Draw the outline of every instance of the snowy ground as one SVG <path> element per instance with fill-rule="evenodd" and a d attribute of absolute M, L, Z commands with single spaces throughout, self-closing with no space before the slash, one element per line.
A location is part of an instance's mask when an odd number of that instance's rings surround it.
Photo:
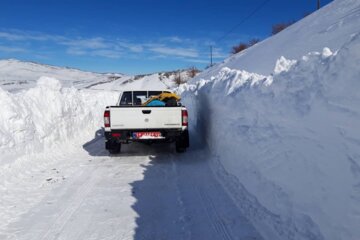
<path fill-rule="evenodd" d="M 140 144 L 125 146 L 121 155 L 110 157 L 104 149 L 103 138 L 97 138 L 83 145 L 82 149 L 69 147 L 67 152 L 55 152 L 51 157 L 45 156 L 29 159 L 40 164 L 31 164 L 24 173 L 16 172 L 1 189 L 0 239 L 7 239 L 262 239 L 250 222 L 245 219 L 240 211 L 218 182 L 207 161 L 209 156 L 201 151 L 190 151 L 183 155 L 176 155 L 172 146 L 148 146 Z"/>

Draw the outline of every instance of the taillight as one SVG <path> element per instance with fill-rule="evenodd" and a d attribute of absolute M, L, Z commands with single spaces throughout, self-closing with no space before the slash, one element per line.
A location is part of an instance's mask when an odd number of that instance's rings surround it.
<path fill-rule="evenodd" d="M 187 110 L 183 109 L 185 110 L 182 110 L 182 126 L 188 126 L 188 114 Z"/>
<path fill-rule="evenodd" d="M 109 128 L 110 126 L 110 112 L 111 111 L 107 110 L 104 112 L 104 124 L 105 128 Z"/>

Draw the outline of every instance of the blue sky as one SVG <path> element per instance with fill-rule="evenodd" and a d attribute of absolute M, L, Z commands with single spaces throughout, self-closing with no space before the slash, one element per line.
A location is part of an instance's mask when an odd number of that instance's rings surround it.
<path fill-rule="evenodd" d="M 265 0 L 184 0 L 180 1 L 170 0 L 86 0 L 0 0 L 0 58 L 14 58 L 61 66 L 67 66 L 87 70 L 101 72 L 118 72 L 130 74 L 147 73 L 166 70 L 171 70 L 193 66 L 203 68 L 209 64 L 209 46 L 214 44 L 214 57 L 215 63 L 221 61 L 229 55 L 232 46 L 239 42 L 255 38 L 264 39 L 270 35 L 272 24 L 300 19 L 305 14 L 314 11 L 316 7 L 316 0 L 299 0 L 295 1 L 281 0 L 271 0 L 266 4 L 254 15 L 219 42 L 218 40 Z M 321 0 L 323 6 L 332 0 Z"/>

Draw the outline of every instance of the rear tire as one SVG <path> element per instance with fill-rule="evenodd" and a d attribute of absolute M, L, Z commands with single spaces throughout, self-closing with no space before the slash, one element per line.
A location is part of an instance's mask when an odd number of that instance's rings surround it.
<path fill-rule="evenodd" d="M 182 153 L 186 151 L 186 148 L 183 147 L 181 142 L 177 141 L 176 140 L 175 146 L 177 154 L 178 153 Z"/>
<path fill-rule="evenodd" d="M 109 153 L 112 154 L 119 154 L 121 150 L 121 143 L 118 143 L 114 142 L 111 144 L 111 148 L 108 149 Z"/>
<path fill-rule="evenodd" d="M 176 140 L 175 144 L 176 152 L 178 153 L 182 153 L 186 151 L 186 150 L 189 146 L 189 135 L 188 130 L 185 130 Z"/>

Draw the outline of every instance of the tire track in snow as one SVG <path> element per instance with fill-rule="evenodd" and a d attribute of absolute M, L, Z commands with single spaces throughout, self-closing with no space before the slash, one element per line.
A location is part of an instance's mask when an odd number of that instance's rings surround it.
<path fill-rule="evenodd" d="M 263 239 L 253 226 L 239 210 L 218 181 L 209 165 L 207 159 L 207 155 L 202 152 L 189 152 L 176 158 L 175 156 L 179 188 L 184 207 L 186 224 L 189 230 L 190 239 L 214 239 L 218 240 L 245 239 Z"/>
<path fill-rule="evenodd" d="M 206 192 L 204 189 L 197 187 L 197 191 L 204 205 L 203 206 L 205 209 L 206 214 L 211 222 L 212 225 L 214 230 L 219 233 L 223 240 L 230 240 L 234 239 L 232 238 L 230 233 L 223 218 L 221 217 L 216 208 L 210 197 Z"/>
<path fill-rule="evenodd" d="M 266 236 L 267 239 L 293 239 L 324 240 L 323 236 L 316 233 L 317 229 L 313 226 L 316 226 L 309 217 L 303 216 L 305 222 L 301 225 L 296 225 L 293 219 L 282 219 L 280 215 L 272 212 L 263 206 L 241 183 L 237 178 L 226 171 L 219 161 L 218 157 L 213 157 L 211 167 L 216 177 L 224 190 L 244 216 L 248 219 L 261 235 Z M 315 229 L 315 232 L 310 231 Z"/>
<path fill-rule="evenodd" d="M 168 156 L 171 158 L 172 166 L 172 170 L 174 174 L 175 178 L 174 180 L 175 184 L 175 189 L 177 196 L 177 201 L 179 206 L 181 210 L 181 215 L 180 213 L 179 220 L 181 224 L 182 222 L 182 234 L 184 234 L 183 239 L 191 239 L 191 233 L 189 230 L 189 228 L 186 220 L 185 207 L 183 199 L 181 194 L 179 182 L 179 172 L 177 168 L 177 164 L 175 159 L 174 159 L 173 155 Z"/>
<path fill-rule="evenodd" d="M 96 173 L 94 175 L 95 169 L 93 169 L 93 171 L 89 174 L 90 178 L 89 181 L 85 181 L 78 190 L 68 202 L 68 205 L 56 219 L 54 223 L 52 225 L 43 236 L 41 239 L 44 240 L 48 240 L 57 239 L 58 235 L 60 234 L 62 230 L 69 221 L 74 214 L 80 207 L 86 198 L 87 195 L 91 192 L 93 188 L 96 184 L 98 180 L 98 177 Z"/>
<path fill-rule="evenodd" d="M 38 205 L 48 193 L 52 191 L 55 187 L 64 183 L 65 177 L 68 182 L 68 176 L 74 175 L 73 169 L 75 165 L 73 161 L 64 161 L 69 158 L 77 158 L 79 153 L 74 147 L 61 146 L 68 151 L 59 151 L 58 149 L 49 156 L 47 152 L 43 153 L 20 157 L 11 165 L 7 166 L 2 166 L 0 170 L 1 174 L 0 179 L 1 184 L 0 191 L 0 221 L 0 232 L 3 232 L 7 234 L 7 228 L 20 220 L 22 216 Z M 47 179 L 51 179 L 50 178 L 56 182 L 47 181 Z M 101 149 L 98 150 L 100 154 Z M 61 172 L 56 171 L 61 170 Z"/>

